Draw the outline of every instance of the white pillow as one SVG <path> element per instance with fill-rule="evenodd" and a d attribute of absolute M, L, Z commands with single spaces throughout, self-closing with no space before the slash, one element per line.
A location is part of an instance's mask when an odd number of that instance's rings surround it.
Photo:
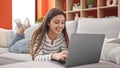
<path fill-rule="evenodd" d="M 102 50 L 101 57 L 102 60 L 105 60 L 113 62 L 117 64 L 120 64 L 120 44 L 112 43 L 105 43 Z"/>
<path fill-rule="evenodd" d="M 95 34 L 93 33 L 98 34 L 105 34 L 106 36 L 106 38 L 114 38 L 118 37 L 120 29 L 120 18 L 82 18 L 80 19 L 79 19 L 77 31 L 77 33 L 91 33 Z"/>
<path fill-rule="evenodd" d="M 112 38 L 114 39 L 110 39 L 106 42 L 109 43 L 115 43 L 120 44 L 120 38 Z"/>
<path fill-rule="evenodd" d="M 119 46 L 113 49 L 108 53 L 108 57 L 107 60 L 109 60 L 118 64 L 120 64 L 120 43 Z"/>
<path fill-rule="evenodd" d="M 6 29 L 0 28 L 0 47 L 8 47 L 11 42 L 12 39 L 14 35 L 14 32 L 12 30 L 8 30 Z"/>
<path fill-rule="evenodd" d="M 68 33 L 69 39 L 71 37 L 72 33 L 76 33 L 77 26 L 77 22 L 75 21 L 66 21 L 66 28 Z"/>

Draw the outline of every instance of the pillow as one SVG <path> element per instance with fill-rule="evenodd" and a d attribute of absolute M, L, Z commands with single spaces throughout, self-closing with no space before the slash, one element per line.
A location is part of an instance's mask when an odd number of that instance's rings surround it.
<path fill-rule="evenodd" d="M 77 33 L 86 33 L 101 34 L 105 34 L 106 36 L 106 38 L 117 38 L 119 36 L 120 26 L 120 18 L 82 18 L 80 19 L 79 19 L 77 31 Z"/>
<path fill-rule="evenodd" d="M 31 40 L 32 36 L 33 33 L 36 28 L 40 25 L 41 25 L 41 23 L 37 23 L 39 24 L 36 24 L 32 26 L 31 27 L 26 29 L 24 32 L 25 38 L 29 40 Z"/>
<path fill-rule="evenodd" d="M 69 39 L 71 37 L 72 33 L 76 33 L 77 26 L 77 22 L 75 21 L 66 21 L 66 28 L 68 33 Z"/>
<path fill-rule="evenodd" d="M 113 49 L 108 53 L 108 57 L 107 60 L 109 60 L 118 64 L 120 64 L 120 43 L 119 46 Z"/>
<path fill-rule="evenodd" d="M 0 47 L 8 47 L 14 35 L 14 32 L 12 30 L 8 30 L 6 29 L 0 28 Z"/>
<path fill-rule="evenodd" d="M 117 64 L 120 64 L 120 44 L 112 43 L 105 43 L 103 47 L 101 55 L 101 59 L 104 60 L 113 62 Z"/>
<path fill-rule="evenodd" d="M 115 38 L 108 40 L 107 43 L 115 43 L 120 44 L 120 38 Z"/>

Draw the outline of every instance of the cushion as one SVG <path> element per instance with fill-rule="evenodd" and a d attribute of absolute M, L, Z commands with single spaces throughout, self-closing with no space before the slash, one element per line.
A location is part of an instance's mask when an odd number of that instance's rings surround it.
<path fill-rule="evenodd" d="M 11 53 L 3 53 L 5 54 L 0 54 L 0 57 L 4 57 L 4 58 L 16 60 L 27 61 L 32 61 L 32 58 L 30 54 L 23 54 Z"/>
<path fill-rule="evenodd" d="M 29 28 L 28 28 L 24 31 L 25 37 L 26 39 L 31 40 L 32 36 L 33 33 L 36 28 L 40 25 L 41 25 L 41 23 L 37 23 L 39 24 L 36 24 L 32 26 Z"/>
<path fill-rule="evenodd" d="M 6 29 L 0 28 L 0 47 L 8 47 L 14 35 L 14 32 L 12 30 L 8 30 Z"/>
<path fill-rule="evenodd" d="M 113 49 L 108 53 L 108 57 L 107 60 L 109 60 L 118 64 L 120 64 L 120 43 L 119 46 Z"/>
<path fill-rule="evenodd" d="M 102 50 L 101 59 L 104 60 L 113 62 L 117 64 L 120 64 L 120 44 L 112 43 L 105 43 Z"/>
<path fill-rule="evenodd" d="M 75 21 L 66 21 L 66 28 L 68 33 L 69 39 L 71 37 L 72 33 L 75 33 L 77 28 L 77 22 Z"/>
<path fill-rule="evenodd" d="M 114 38 L 107 41 L 109 43 L 115 43 L 120 44 L 120 38 Z"/>
<path fill-rule="evenodd" d="M 120 18 L 118 17 L 116 18 L 80 18 L 78 24 L 77 33 L 90 33 L 101 34 L 105 34 L 106 38 L 117 38 L 119 36 L 120 26 Z"/>
<path fill-rule="evenodd" d="M 4 48 L 0 47 L 0 54 L 7 53 L 9 53 L 8 48 Z"/>

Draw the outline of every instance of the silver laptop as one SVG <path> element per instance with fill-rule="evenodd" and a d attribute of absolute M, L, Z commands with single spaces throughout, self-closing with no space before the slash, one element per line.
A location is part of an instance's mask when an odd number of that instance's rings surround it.
<path fill-rule="evenodd" d="M 105 35 L 103 34 L 72 34 L 70 41 L 68 52 L 68 57 L 65 64 L 65 67 L 70 67 L 82 65 L 96 63 L 98 63 L 100 58 L 102 47 L 104 40 Z"/>
<path fill-rule="evenodd" d="M 68 60 L 67 58 L 65 66 L 68 67 L 76 66 L 81 65 L 94 63 L 98 63 L 100 58 L 102 47 L 104 40 L 105 35 L 103 34 L 72 34 L 70 41 L 70 43 L 68 51 Z"/>

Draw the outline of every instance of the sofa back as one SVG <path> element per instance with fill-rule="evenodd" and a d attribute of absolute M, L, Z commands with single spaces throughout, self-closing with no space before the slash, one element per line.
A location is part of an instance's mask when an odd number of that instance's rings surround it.
<path fill-rule="evenodd" d="M 84 33 L 99 34 L 105 34 L 105 37 L 108 38 L 118 38 L 120 30 L 120 18 L 118 17 L 114 18 L 83 18 L 79 19 L 78 25 L 76 33 Z"/>
<path fill-rule="evenodd" d="M 78 22 L 76 21 L 66 21 L 66 28 L 68 33 L 69 39 L 71 37 L 72 33 L 76 33 L 77 27 Z"/>
<path fill-rule="evenodd" d="M 66 26 L 69 38 L 70 38 L 72 33 L 90 33 L 97 34 L 95 33 L 100 34 L 105 34 L 106 38 L 118 38 L 120 30 L 120 18 L 118 17 L 114 18 L 80 18 L 79 21 L 66 21 Z M 0 35 L 0 47 L 8 47 L 9 42 L 10 44 L 12 37 L 13 39 L 14 33 L 12 30 L 9 30 L 1 29 L 0 32 L 1 30 Z M 36 24 L 33 26 L 27 29 L 26 29 L 24 33 L 25 33 L 25 38 L 27 39 L 31 39 L 33 33 L 36 28 L 40 25 L 42 24 L 40 22 L 38 26 L 38 24 Z"/>

